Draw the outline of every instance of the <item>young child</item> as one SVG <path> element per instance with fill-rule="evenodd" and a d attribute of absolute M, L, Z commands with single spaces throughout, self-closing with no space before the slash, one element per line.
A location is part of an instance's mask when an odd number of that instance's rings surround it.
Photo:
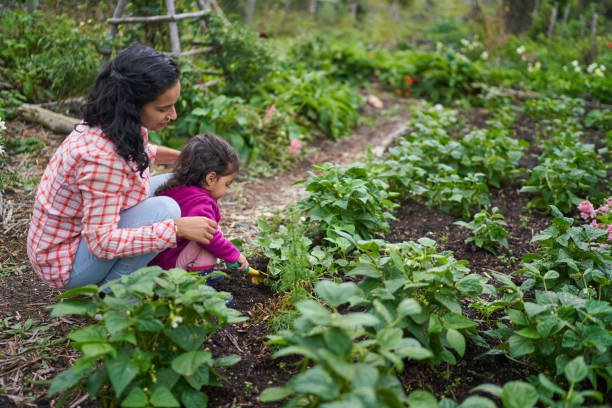
<path fill-rule="evenodd" d="M 240 164 L 238 155 L 231 145 L 223 139 L 213 134 L 205 134 L 193 137 L 182 150 L 169 180 L 156 190 L 156 194 L 171 197 L 179 204 L 182 216 L 204 216 L 219 222 L 221 215 L 217 201 L 225 195 L 238 174 Z M 232 243 L 217 229 L 208 245 L 178 237 L 176 247 L 167 249 L 157 255 L 149 264 L 168 269 L 176 267 L 191 271 L 199 271 L 203 277 L 213 270 L 218 258 L 230 263 L 239 263 L 241 272 L 248 267 L 248 261 Z M 216 280 L 212 277 L 209 281 Z"/>

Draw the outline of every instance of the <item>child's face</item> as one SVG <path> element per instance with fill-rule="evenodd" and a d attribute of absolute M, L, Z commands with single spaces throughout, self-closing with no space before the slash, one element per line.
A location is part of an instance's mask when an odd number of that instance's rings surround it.
<path fill-rule="evenodd" d="M 224 176 L 218 176 L 213 171 L 206 176 L 204 183 L 204 188 L 209 191 L 215 200 L 218 200 L 224 196 L 228 191 L 232 183 L 237 176 L 237 172 Z"/>

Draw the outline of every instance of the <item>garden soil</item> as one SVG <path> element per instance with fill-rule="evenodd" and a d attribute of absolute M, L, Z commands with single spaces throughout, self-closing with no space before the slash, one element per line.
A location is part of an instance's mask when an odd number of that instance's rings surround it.
<path fill-rule="evenodd" d="M 0 316 L 3 320 L 3 332 L 0 337 L 0 407 L 27 406 L 55 406 L 57 399 L 45 397 L 48 381 L 79 357 L 62 338 L 74 327 L 84 323 L 80 319 L 50 318 L 47 307 L 60 292 L 47 287 L 33 274 L 26 257 L 26 235 L 34 194 L 31 187 L 20 189 L 9 189 L 2 192 L 0 243 L 2 247 L 0 263 Z M 357 160 L 371 148 L 384 148 L 391 141 L 389 135 L 396 134 L 409 122 L 409 106 L 417 101 L 396 100 L 390 95 L 382 95 L 389 108 L 380 111 L 366 105 L 363 109 L 364 124 L 354 134 L 334 142 L 321 141 L 304 150 L 289 171 L 266 177 L 246 178 L 234 184 L 233 192 L 221 202 L 223 217 L 221 227 L 227 236 L 244 240 L 247 254 L 257 238 L 257 220 L 261 217 L 269 217 L 305 196 L 303 184 L 293 185 L 297 181 L 307 178 L 314 164 L 323 162 L 348 163 Z M 223 387 L 206 389 L 210 407 L 273 407 L 279 404 L 261 404 L 256 398 L 266 387 L 283 385 L 298 369 L 294 358 L 273 359 L 265 338 L 271 333 L 269 322 L 284 300 L 264 285 L 255 286 L 244 276 L 231 272 L 226 279 L 213 285 L 218 289 L 232 292 L 237 302 L 232 306 L 250 318 L 246 322 L 226 327 L 208 340 L 205 346 L 216 356 L 235 353 L 242 357 L 240 362 L 221 371 L 225 381 Z M 488 276 L 494 271 L 507 274 L 517 269 L 521 255 L 536 248 L 530 241 L 534 234 L 547 226 L 548 218 L 523 211 L 528 198 L 518 193 L 519 185 L 509 185 L 491 192 L 492 205 L 498 207 L 508 223 L 510 249 L 495 255 L 463 243 L 468 233 L 452 223 L 458 219 L 428 207 L 422 202 L 406 199 L 396 211 L 387 240 L 397 242 L 427 237 L 438 241 L 440 248 L 454 252 L 455 258 L 468 260 L 471 271 Z M 502 356 L 481 356 L 484 351 L 469 345 L 467 355 L 455 365 L 442 365 L 434 369 L 422 364 L 409 363 L 400 377 L 407 393 L 417 389 L 429 390 L 438 396 L 463 400 L 474 386 L 486 382 L 501 384 L 510 380 L 523 379 L 532 372 L 530 366 L 511 361 Z M 34 136 L 44 141 L 46 146 L 35 156 L 24 154 L 9 158 L 6 165 L 26 178 L 40 175 L 52 153 L 65 136 L 18 121 L 7 122 L 9 136 L 26 139 Z M 96 402 L 82 395 L 71 398 L 67 406 L 96 407 Z M 250 262 L 257 268 L 265 268 L 266 259 L 254 258 Z M 474 123 L 482 122 L 482 112 L 467 116 Z M 536 151 L 527 151 L 524 166 L 533 163 L 531 156 Z M 466 303 L 466 314 L 478 318 Z M 483 320 L 481 329 L 491 328 L 489 322 Z M 164 172 L 164 168 L 155 168 L 154 172 Z"/>

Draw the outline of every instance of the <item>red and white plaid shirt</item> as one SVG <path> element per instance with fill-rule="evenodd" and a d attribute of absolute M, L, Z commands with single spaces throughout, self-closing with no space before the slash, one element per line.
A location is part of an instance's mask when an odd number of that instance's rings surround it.
<path fill-rule="evenodd" d="M 152 225 L 135 228 L 118 228 L 119 213 L 141 202 L 149 195 L 149 170 L 144 171 L 142 178 L 128 163 L 116 153 L 114 144 L 104 136 L 101 129 L 80 124 L 64 141 L 53 156 L 42 177 L 37 192 L 27 242 L 27 253 L 35 272 L 45 281 L 55 287 L 63 287 L 68 283 L 77 249 L 83 236 L 94 256 L 103 259 L 125 258 L 160 251 L 177 245 L 173 221 L 169 220 Z M 149 144 L 146 129 L 142 128 L 147 153 L 153 162 L 157 149 L 155 145 Z"/>

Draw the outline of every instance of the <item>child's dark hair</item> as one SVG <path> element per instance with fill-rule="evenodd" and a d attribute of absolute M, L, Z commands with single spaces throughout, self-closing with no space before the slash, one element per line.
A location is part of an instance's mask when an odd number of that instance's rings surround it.
<path fill-rule="evenodd" d="M 134 45 L 119 53 L 104 70 L 100 72 L 96 79 L 95 85 L 84 108 L 84 122 L 91 126 L 97 126 L 102 129 L 106 137 L 112 141 L 118 154 L 127 161 L 133 161 L 141 175 L 149 167 L 149 158 L 145 151 L 144 141 L 141 134 L 140 111 L 143 106 L 152 101 L 179 81 L 180 71 L 175 61 L 149 47 L 141 45 Z"/>
<path fill-rule="evenodd" d="M 225 176 L 238 172 L 240 165 L 240 160 L 238 155 L 234 148 L 225 140 L 214 134 L 208 133 L 194 136 L 183 148 L 173 170 L 173 174 L 170 179 L 155 192 L 157 194 L 176 186 L 183 185 L 188 185 L 201 186 L 206 176 L 211 172 L 215 172 L 218 177 Z"/>

